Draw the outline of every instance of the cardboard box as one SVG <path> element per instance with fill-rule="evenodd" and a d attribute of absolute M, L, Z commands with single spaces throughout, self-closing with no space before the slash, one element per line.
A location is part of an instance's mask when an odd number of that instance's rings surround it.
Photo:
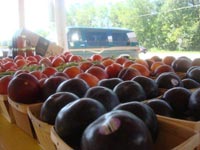
<path fill-rule="evenodd" d="M 37 103 L 39 104 L 29 106 L 28 109 L 28 114 L 31 121 L 33 125 L 37 138 L 38 141 L 42 148 L 46 150 L 56 150 L 56 148 L 50 137 L 50 133 L 52 125 L 49 124 L 44 122 L 39 119 L 41 107 L 42 105 L 42 103 Z"/>
<path fill-rule="evenodd" d="M 26 41 L 26 44 L 25 44 L 27 48 L 35 48 L 35 54 L 43 56 L 53 56 L 61 54 L 63 51 L 63 47 L 60 46 L 55 43 L 50 41 L 39 35 L 26 29 L 22 29 L 18 31 L 17 31 L 13 38 L 13 45 L 12 43 L 13 50 L 17 50 L 18 49 L 17 42 L 18 38 L 22 36 L 24 36 Z M 15 53 L 14 55 L 16 55 Z"/>

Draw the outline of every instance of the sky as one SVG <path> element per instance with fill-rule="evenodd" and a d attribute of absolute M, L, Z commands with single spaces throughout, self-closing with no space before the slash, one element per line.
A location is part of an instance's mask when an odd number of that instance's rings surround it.
<path fill-rule="evenodd" d="M 17 13 L 17 9 L 16 9 L 13 7 L 17 5 L 16 1 L 17 2 L 16 0 L 12 1 L 14 0 L 8 0 L 4 1 L 4 0 L 3 1 L 1 0 L 0 5 L 0 16 L 1 20 L 0 25 L 0 40 L 3 39 L 9 39 L 11 34 L 17 29 L 17 27 L 15 23 L 16 22 L 18 22 Z M 12 4 L 12 5 L 9 4 L 13 3 Z"/>
<path fill-rule="evenodd" d="M 25 12 L 26 24 L 25 22 L 26 27 L 33 30 L 34 31 L 40 29 L 40 28 L 45 29 L 49 27 L 49 12 L 48 7 L 49 9 L 48 1 L 50 0 L 24 0 L 25 2 Z M 17 30 L 18 26 L 18 15 L 17 17 L 18 11 L 18 0 L 1 0 L 0 3 L 0 16 L 1 20 L 0 27 L 0 40 L 3 39 L 10 39 L 15 31 Z M 74 3 L 78 3 L 83 4 L 86 2 L 91 1 L 93 0 L 65 0 L 66 8 L 70 5 Z M 96 0 L 95 3 L 104 4 L 111 2 L 113 3 L 121 1 L 126 1 L 124 0 Z"/>

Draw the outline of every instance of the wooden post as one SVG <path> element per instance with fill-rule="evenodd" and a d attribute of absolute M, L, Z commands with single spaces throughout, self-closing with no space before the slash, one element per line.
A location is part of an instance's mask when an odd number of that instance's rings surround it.
<path fill-rule="evenodd" d="M 20 29 L 25 27 L 25 13 L 24 4 L 24 0 L 18 0 L 18 9 L 19 23 L 19 27 Z"/>
<path fill-rule="evenodd" d="M 54 0 L 55 4 L 55 17 L 56 27 L 57 35 L 58 45 L 62 46 L 65 49 L 63 50 L 67 50 L 67 41 L 65 27 L 66 29 L 65 16 L 66 18 L 65 14 L 66 16 L 65 9 L 65 4 L 64 0 Z"/>

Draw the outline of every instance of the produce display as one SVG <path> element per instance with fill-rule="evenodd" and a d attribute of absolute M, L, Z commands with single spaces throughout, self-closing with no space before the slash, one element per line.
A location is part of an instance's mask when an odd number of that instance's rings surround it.
<path fill-rule="evenodd" d="M 159 129 L 159 124 L 156 115 L 160 115 L 173 118 L 196 121 L 200 120 L 199 114 L 200 112 L 200 59 L 191 60 L 190 58 L 184 56 L 177 58 L 171 56 L 167 56 L 163 58 L 156 56 L 148 59 L 119 57 L 103 57 L 99 54 L 92 55 L 90 58 L 84 58 L 73 54 L 68 51 L 56 56 L 44 57 L 38 55 L 32 56 L 24 56 L 18 55 L 14 58 L 4 58 L 0 59 L 0 94 L 8 96 L 12 101 L 24 104 L 42 103 L 39 119 L 53 126 L 60 138 L 73 149 L 86 150 L 109 150 L 113 149 L 118 150 L 134 150 L 153 149 L 154 145 L 158 139 Z"/>

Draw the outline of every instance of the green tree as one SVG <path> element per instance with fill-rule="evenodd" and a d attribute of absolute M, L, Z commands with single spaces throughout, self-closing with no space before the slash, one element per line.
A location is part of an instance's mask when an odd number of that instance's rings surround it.
<path fill-rule="evenodd" d="M 188 2 L 190 1 L 186 0 L 175 0 L 177 1 L 171 0 L 167 0 L 162 7 L 161 11 L 160 11 L 158 17 L 158 22 L 160 25 L 160 32 L 162 36 L 162 40 L 163 45 L 161 47 L 169 49 L 187 49 L 193 47 L 192 41 L 192 37 L 197 33 L 199 27 L 197 27 L 197 20 L 195 16 L 197 11 L 194 7 L 190 7 Z"/>
<path fill-rule="evenodd" d="M 117 27 L 128 28 L 134 30 L 141 44 L 149 48 L 155 47 L 163 49 L 169 49 L 173 50 L 178 49 L 197 49 L 200 45 L 200 6 L 199 8 L 200 3 L 199 0 L 128 0 L 116 3 L 109 3 L 106 5 L 98 5 L 91 0 L 87 1 L 89 2 L 82 4 L 84 5 L 76 4 L 70 6 L 67 12 L 67 26 L 80 26 L 103 27 Z"/>

